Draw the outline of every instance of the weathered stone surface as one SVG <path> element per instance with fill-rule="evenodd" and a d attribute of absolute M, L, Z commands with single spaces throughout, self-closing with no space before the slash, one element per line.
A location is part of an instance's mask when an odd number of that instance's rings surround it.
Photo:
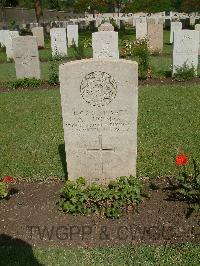
<path fill-rule="evenodd" d="M 196 24 L 195 26 L 195 30 L 199 32 L 199 50 L 198 54 L 200 55 L 200 24 Z"/>
<path fill-rule="evenodd" d="M 5 42 L 6 50 L 7 60 L 14 59 L 13 46 L 13 40 L 12 42 L 13 38 L 14 38 L 19 36 L 19 32 L 17 31 L 6 31 L 5 34 Z"/>
<path fill-rule="evenodd" d="M 191 16 L 190 19 L 190 25 L 193 26 L 195 25 L 195 20 L 197 19 L 193 16 Z"/>
<path fill-rule="evenodd" d="M 151 53 L 155 53 L 156 52 L 161 53 L 163 50 L 163 24 L 161 23 L 148 23 L 147 32 L 148 30 L 148 46 Z"/>
<path fill-rule="evenodd" d="M 2 47 L 5 47 L 6 45 L 6 36 L 8 36 L 9 32 L 9 30 L 0 30 L 0 43 Z"/>
<path fill-rule="evenodd" d="M 99 28 L 98 27 L 98 31 L 114 31 L 114 27 L 112 26 L 113 25 L 107 22 L 102 24 L 101 24 Z"/>
<path fill-rule="evenodd" d="M 77 47 L 78 45 L 78 37 L 79 39 L 78 32 L 78 25 L 67 25 L 67 31 L 68 47 L 70 47 L 74 42 Z"/>
<path fill-rule="evenodd" d="M 101 25 L 102 21 L 102 18 L 101 17 L 97 17 L 95 20 L 95 27 L 97 28 Z"/>
<path fill-rule="evenodd" d="M 136 39 L 142 39 L 147 37 L 147 22 L 146 17 L 141 17 L 143 18 L 137 18 L 136 21 Z"/>
<path fill-rule="evenodd" d="M 81 176 L 85 177 L 89 183 L 95 182 L 99 183 L 106 184 L 111 180 L 121 176 L 136 175 L 137 139 L 138 90 L 138 66 L 136 62 L 125 60 L 97 60 L 89 59 L 67 63 L 60 66 L 60 82 L 61 100 L 63 121 L 67 168 L 69 179 L 75 179 Z"/>
<path fill-rule="evenodd" d="M 40 69 L 39 56 L 36 37 L 32 36 L 22 36 L 14 38 L 13 39 L 13 48 L 15 64 L 16 74 L 17 78 L 35 78 L 40 79 Z"/>
<path fill-rule="evenodd" d="M 170 43 L 173 43 L 173 39 L 174 31 L 181 30 L 182 28 L 182 23 L 180 22 L 171 22 L 170 38 Z"/>
<path fill-rule="evenodd" d="M 50 31 L 51 40 L 51 44 L 52 54 L 54 56 L 59 55 L 63 56 L 67 56 L 67 45 L 66 32 L 66 28 L 52 28 Z"/>
<path fill-rule="evenodd" d="M 33 27 L 31 30 L 31 31 L 34 37 L 35 36 L 37 39 L 37 43 L 39 48 L 43 48 L 45 46 L 44 37 L 44 28 L 42 27 Z"/>
<path fill-rule="evenodd" d="M 193 30 L 180 30 L 174 32 L 174 36 L 173 57 L 173 73 L 174 75 L 177 71 L 177 67 L 183 67 L 185 63 L 189 68 L 194 67 L 197 72 L 198 63 L 198 59 L 199 39 L 199 35 L 197 31 Z"/>
<path fill-rule="evenodd" d="M 101 32 L 96 32 L 92 34 L 92 42 L 93 54 L 93 58 L 100 58 L 98 59 L 110 58 L 119 59 L 118 39 L 118 32 L 110 32 L 103 31 Z"/>

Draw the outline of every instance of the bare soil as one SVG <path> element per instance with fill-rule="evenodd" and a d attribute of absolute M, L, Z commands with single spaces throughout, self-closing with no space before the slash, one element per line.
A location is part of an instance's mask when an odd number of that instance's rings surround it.
<path fill-rule="evenodd" d="M 0 200 L 0 246 L 7 245 L 24 245 L 24 243 L 39 247 L 65 247 L 69 246 L 78 247 L 97 247 L 123 245 L 130 244 L 134 245 L 139 244 L 160 244 L 183 243 L 189 242 L 200 243 L 200 215 L 194 212 L 190 213 L 190 205 L 186 202 L 175 199 L 173 195 L 173 188 L 167 178 L 162 180 L 149 181 L 146 185 L 150 197 L 145 199 L 138 207 L 133 210 L 129 210 L 122 218 L 115 220 L 105 218 L 95 214 L 87 216 L 83 216 L 79 215 L 75 216 L 66 214 L 59 210 L 56 204 L 59 198 L 60 190 L 63 185 L 63 181 L 57 180 L 49 180 L 45 182 L 20 182 L 10 185 L 12 195 L 7 199 Z"/>

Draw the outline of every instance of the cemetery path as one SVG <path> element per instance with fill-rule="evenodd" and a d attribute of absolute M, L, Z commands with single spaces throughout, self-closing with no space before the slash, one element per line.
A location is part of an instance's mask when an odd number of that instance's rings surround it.
<path fill-rule="evenodd" d="M 21 182 L 11 185 L 13 194 L 9 199 L 0 201 L 0 245 L 15 244 L 15 238 L 25 241 L 33 246 L 42 247 L 62 247 L 73 246 L 88 247 L 111 246 L 133 244 L 166 244 L 191 242 L 195 243 L 200 241 L 200 215 L 193 213 L 187 217 L 188 209 L 188 204 L 184 202 L 171 200 L 170 196 L 173 191 L 166 189 L 170 187 L 167 180 L 161 181 L 153 181 L 153 183 L 147 185 L 149 191 L 150 197 L 145 199 L 138 209 L 128 213 L 123 218 L 115 220 L 107 219 L 96 215 L 84 216 L 72 216 L 59 211 L 56 205 L 63 182 L 58 180 L 51 180 L 44 182 Z M 14 238 L 8 238 L 7 236 Z"/>

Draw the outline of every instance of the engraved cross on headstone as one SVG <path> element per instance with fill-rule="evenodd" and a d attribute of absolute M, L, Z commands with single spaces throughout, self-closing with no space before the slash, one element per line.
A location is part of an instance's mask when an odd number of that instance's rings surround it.
<path fill-rule="evenodd" d="M 103 167 L 103 153 L 109 151 L 115 151 L 115 149 L 111 148 L 106 148 L 103 146 L 102 139 L 102 135 L 99 135 L 99 148 L 95 148 L 87 149 L 88 152 L 96 151 L 100 153 L 101 159 L 101 165 L 102 175 L 104 170 Z"/>

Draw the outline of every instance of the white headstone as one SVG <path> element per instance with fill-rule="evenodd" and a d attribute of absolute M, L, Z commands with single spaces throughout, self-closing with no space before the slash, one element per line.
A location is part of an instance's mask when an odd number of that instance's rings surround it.
<path fill-rule="evenodd" d="M 199 32 L 199 56 L 200 54 L 200 24 L 196 24 L 195 26 L 195 30 Z"/>
<path fill-rule="evenodd" d="M 199 39 L 199 35 L 197 31 L 191 30 L 180 30 L 174 32 L 174 36 L 173 57 L 173 74 L 177 73 L 177 68 L 183 67 L 185 63 L 189 68 L 190 68 L 194 67 L 195 71 L 197 71 L 198 63 L 198 57 Z"/>
<path fill-rule="evenodd" d="M 191 16 L 190 19 L 190 25 L 193 26 L 195 25 L 195 20 L 197 19 L 193 16 Z"/>
<path fill-rule="evenodd" d="M 95 27 L 97 28 L 101 25 L 102 21 L 102 18 L 98 17 L 100 18 L 96 18 L 95 21 Z"/>
<path fill-rule="evenodd" d="M 85 177 L 89 183 L 95 182 L 97 183 L 106 184 L 111 180 L 115 179 L 120 176 L 125 176 L 136 175 L 137 139 L 138 90 L 138 66 L 136 62 L 125 60 L 96 60 L 91 59 L 67 63 L 60 66 L 60 83 L 61 99 L 63 122 L 68 178 L 73 180 L 81 176 Z"/>
<path fill-rule="evenodd" d="M 154 19 L 153 21 L 149 21 L 148 24 L 147 28 L 148 34 L 148 47 L 151 53 L 156 53 L 154 52 L 161 53 L 163 50 L 163 23 L 160 23 L 160 21 L 157 21 L 157 23 Z"/>
<path fill-rule="evenodd" d="M 78 37 L 79 39 L 78 32 L 78 25 L 67 25 L 67 31 L 68 47 L 70 47 L 74 42 L 77 47 L 78 45 Z"/>
<path fill-rule="evenodd" d="M 13 46 L 12 42 L 13 38 L 14 38 L 19 36 L 19 32 L 17 31 L 6 31 L 5 34 L 5 42 L 6 50 L 7 60 L 12 59 L 14 59 Z"/>
<path fill-rule="evenodd" d="M 21 36 L 13 39 L 13 47 L 15 64 L 16 74 L 17 78 L 35 78 L 40 79 L 40 69 L 39 56 L 36 37 L 32 36 Z"/>
<path fill-rule="evenodd" d="M 93 54 L 93 58 L 99 58 L 103 59 L 106 58 L 110 58 L 119 59 L 118 39 L 118 32 L 110 31 L 103 31 L 99 32 L 96 32 L 92 34 L 92 42 Z"/>
<path fill-rule="evenodd" d="M 173 43 L 173 37 L 174 31 L 181 30 L 182 28 L 182 23 L 180 22 L 171 22 L 170 38 L 170 43 Z"/>
<path fill-rule="evenodd" d="M 9 32 L 9 30 L 0 30 L 0 43 L 2 47 L 6 46 L 6 37 L 8 36 Z"/>
<path fill-rule="evenodd" d="M 136 19 L 136 39 L 142 39 L 147 37 L 147 21 L 145 16 L 144 18 L 140 18 Z"/>
<path fill-rule="evenodd" d="M 44 35 L 44 28 L 42 27 L 33 27 L 31 30 L 32 33 L 37 39 L 38 48 L 43 48 L 45 46 Z"/>
<path fill-rule="evenodd" d="M 54 56 L 59 55 L 63 56 L 67 56 L 67 45 L 66 32 L 66 28 L 52 28 L 50 31 L 51 40 L 51 44 L 52 54 Z"/>

